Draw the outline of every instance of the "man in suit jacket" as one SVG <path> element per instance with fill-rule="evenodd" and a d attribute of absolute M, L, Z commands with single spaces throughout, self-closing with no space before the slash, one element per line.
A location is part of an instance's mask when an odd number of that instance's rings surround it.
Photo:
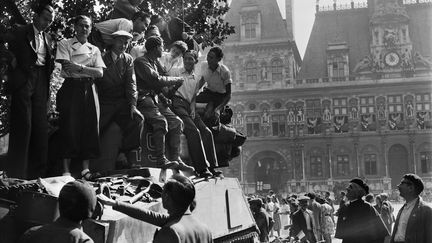
<path fill-rule="evenodd" d="M 54 11 L 53 6 L 45 1 L 40 1 L 39 6 L 35 9 L 35 13 L 33 23 L 17 27 L 5 35 L 5 39 L 9 44 L 9 49 L 14 55 L 16 59 L 16 66 L 12 67 L 10 78 L 6 86 L 7 92 L 11 94 L 10 132 L 8 154 L 7 174 L 11 177 L 34 179 L 45 175 L 47 158 L 48 142 L 47 128 L 48 124 L 47 119 L 47 103 L 49 95 L 49 82 L 51 73 L 53 69 L 53 43 L 49 34 L 44 31 L 50 26 L 54 19 Z"/>
<path fill-rule="evenodd" d="M 406 202 L 404 206 L 400 210 L 397 217 L 390 242 L 395 243 L 403 242 L 406 243 L 427 243 L 432 242 L 432 207 L 426 204 L 418 195 L 424 190 L 424 183 L 420 177 L 414 174 L 405 174 L 398 186 L 400 192 L 400 196 L 404 198 Z"/>
<path fill-rule="evenodd" d="M 143 126 L 143 115 L 136 109 L 137 99 L 136 81 L 133 77 L 134 72 L 132 56 L 124 52 L 132 38 L 131 34 L 125 31 L 118 31 L 113 33 L 113 42 L 108 51 L 103 56 L 103 60 L 107 68 L 105 70 L 102 78 L 98 79 L 96 83 L 98 89 L 98 93 L 100 104 L 100 121 L 99 125 L 102 136 L 113 121 L 122 129 L 123 140 L 120 152 L 125 154 L 128 158 L 128 162 L 130 162 L 129 156 L 135 153 L 130 152 L 139 148 Z"/>
<path fill-rule="evenodd" d="M 314 234 L 314 228 L 316 227 L 316 223 L 314 219 L 314 215 L 312 211 L 307 208 L 310 198 L 307 196 L 300 196 L 298 199 L 300 205 L 300 209 L 295 212 L 292 217 L 292 226 L 290 230 L 290 236 L 296 238 L 300 231 L 303 231 L 306 240 L 307 240 L 311 243 L 316 243 L 316 238 Z"/>
<path fill-rule="evenodd" d="M 343 240 L 343 243 L 382 243 L 387 235 L 389 235 L 388 231 L 379 215 L 373 206 L 363 200 L 362 197 L 369 193 L 369 186 L 362 180 L 357 178 L 352 180 L 347 188 L 347 192 L 346 196 L 349 201 L 349 203 L 343 211 L 339 211 L 338 219 L 335 237 Z"/>

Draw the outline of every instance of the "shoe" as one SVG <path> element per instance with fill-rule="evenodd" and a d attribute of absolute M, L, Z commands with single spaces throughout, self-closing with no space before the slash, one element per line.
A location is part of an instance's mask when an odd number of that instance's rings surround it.
<path fill-rule="evenodd" d="M 180 159 L 178 161 L 177 159 L 178 165 L 179 166 L 175 169 L 177 169 L 181 171 L 187 171 L 191 172 L 195 171 L 194 167 L 190 166 L 185 163 Z"/>
<path fill-rule="evenodd" d="M 87 171 L 81 174 L 82 175 L 81 179 L 83 180 L 90 181 L 94 181 L 102 176 L 100 173 L 96 172 L 97 173 L 91 173 L 88 169 Z"/>
<path fill-rule="evenodd" d="M 205 178 L 212 177 L 212 173 L 207 169 L 205 169 L 205 170 L 199 173 L 198 172 L 198 177 L 203 178 Z"/>
<path fill-rule="evenodd" d="M 174 161 L 171 161 L 169 160 L 164 156 L 156 162 L 158 162 L 158 164 L 161 164 L 161 169 L 174 169 L 178 167 L 179 166 L 178 162 Z"/>
<path fill-rule="evenodd" d="M 209 170 L 212 174 L 214 177 L 218 177 L 223 176 L 223 173 L 220 171 L 215 170 L 214 168 L 209 168 Z"/>

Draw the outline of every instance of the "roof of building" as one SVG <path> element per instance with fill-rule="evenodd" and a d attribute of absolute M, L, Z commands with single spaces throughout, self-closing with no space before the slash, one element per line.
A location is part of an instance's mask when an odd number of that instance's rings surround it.
<path fill-rule="evenodd" d="M 355 66 L 363 57 L 370 55 L 370 32 L 369 28 L 370 20 L 369 15 L 370 13 L 368 8 L 356 8 L 350 9 L 317 12 L 315 20 L 307 46 L 298 78 L 302 79 L 327 77 L 327 60 L 326 51 L 330 44 L 346 44 L 349 50 L 349 61 L 350 71 L 351 73 Z M 431 39 L 432 35 L 432 3 L 420 3 L 418 4 L 408 4 L 404 6 L 409 17 L 409 30 L 414 52 L 419 52 L 423 57 L 432 56 L 432 43 Z"/>
<path fill-rule="evenodd" d="M 289 39 L 288 31 L 286 25 L 286 23 L 283 19 L 276 0 L 235 0 L 231 2 L 230 9 L 227 14 L 225 21 L 231 25 L 235 26 L 235 33 L 230 35 L 224 43 L 232 42 L 236 42 L 240 41 L 240 20 L 241 16 L 240 12 L 247 11 L 261 11 L 261 40 L 280 39 Z"/>

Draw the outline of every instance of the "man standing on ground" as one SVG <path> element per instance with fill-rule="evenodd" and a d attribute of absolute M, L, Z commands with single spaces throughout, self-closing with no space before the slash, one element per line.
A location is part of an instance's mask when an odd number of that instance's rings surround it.
<path fill-rule="evenodd" d="M 49 34 L 45 32 L 54 20 L 55 13 L 52 5 L 46 1 L 41 1 L 34 11 L 33 23 L 18 27 L 6 35 L 4 39 L 9 43 L 9 49 L 14 55 L 16 59 L 16 66 L 12 68 L 10 79 L 6 85 L 6 89 L 11 95 L 10 132 L 10 138 L 9 142 L 7 172 L 10 177 L 33 179 L 45 176 L 46 170 L 48 146 L 48 136 L 47 103 L 49 95 L 49 82 L 53 67 L 53 44 Z"/>
<path fill-rule="evenodd" d="M 260 230 L 259 239 L 261 243 L 268 242 L 269 242 L 269 235 L 274 223 L 273 219 L 270 216 L 263 207 L 263 202 L 260 198 L 256 198 L 249 201 L 250 207 L 257 225 L 258 229 Z"/>
<path fill-rule="evenodd" d="M 398 186 L 400 196 L 404 198 L 406 202 L 399 212 L 395 224 L 390 243 L 428 243 L 432 242 L 432 208 L 423 201 L 420 195 L 424 188 L 424 184 L 422 180 L 418 175 L 412 174 L 405 174 Z"/>
<path fill-rule="evenodd" d="M 379 215 L 373 206 L 363 200 L 362 197 L 369 193 L 369 186 L 362 180 L 358 178 L 351 180 L 347 190 L 346 196 L 349 201 L 349 203 L 344 210 L 339 212 L 338 217 L 338 222 L 335 237 L 343 240 L 343 243 L 382 243 L 384 239 L 389 233 Z"/>
<path fill-rule="evenodd" d="M 316 243 L 316 238 L 314 234 L 314 228 L 316 227 L 316 223 L 314 219 L 314 214 L 311 210 L 307 209 L 308 204 L 310 199 L 308 196 L 301 196 L 298 198 L 300 209 L 295 212 L 292 216 L 292 226 L 290 230 L 290 236 L 296 238 L 302 230 L 306 239 L 311 243 Z"/>

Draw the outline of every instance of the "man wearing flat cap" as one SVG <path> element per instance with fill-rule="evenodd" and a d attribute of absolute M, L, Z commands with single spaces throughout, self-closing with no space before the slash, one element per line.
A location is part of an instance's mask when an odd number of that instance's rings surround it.
<path fill-rule="evenodd" d="M 60 216 L 55 222 L 42 226 L 37 226 L 30 229 L 22 236 L 19 242 L 22 243 L 45 243 L 50 242 L 73 243 L 93 243 L 93 241 L 82 229 L 81 225 L 82 221 L 91 217 L 95 209 L 97 201 L 94 189 L 85 181 L 77 180 L 68 183 L 61 189 L 58 200 Z"/>
<path fill-rule="evenodd" d="M 131 34 L 125 31 L 117 31 L 112 34 L 113 38 L 112 44 L 108 47 L 108 51 L 103 56 L 103 60 L 106 66 L 103 77 L 97 80 L 96 83 L 98 90 L 100 105 L 100 128 L 102 137 L 109 126 L 113 121 L 122 129 L 122 145 L 119 152 L 124 153 L 130 162 L 130 156 L 136 154 L 132 152 L 140 147 L 141 135 L 143 127 L 143 117 L 136 107 L 138 95 L 135 78 L 133 78 L 134 70 L 132 56 L 124 52 L 132 38 Z"/>
<path fill-rule="evenodd" d="M 427 205 L 419 195 L 424 190 L 424 184 L 421 178 L 415 174 L 405 174 L 398 186 L 400 196 L 404 198 L 406 202 L 399 212 L 396 220 L 390 243 L 428 243 L 432 242 L 432 210 L 431 206 Z"/>
<path fill-rule="evenodd" d="M 346 196 L 349 202 L 345 209 L 338 215 L 338 219 L 335 237 L 343 240 L 342 243 L 382 243 L 384 239 L 389 233 L 378 213 L 372 205 L 364 201 L 362 197 L 369 193 L 369 187 L 362 179 L 356 178 L 351 180 L 347 188 L 346 187 L 347 192 Z"/>
<path fill-rule="evenodd" d="M 309 203 L 310 197 L 306 196 L 300 196 L 298 199 L 300 208 L 292 215 L 292 226 L 290 229 L 290 237 L 297 238 L 300 232 L 303 231 L 306 240 L 307 240 L 311 243 L 316 243 L 316 238 L 314 234 L 314 229 L 316 225 L 313 212 L 307 208 Z"/>

